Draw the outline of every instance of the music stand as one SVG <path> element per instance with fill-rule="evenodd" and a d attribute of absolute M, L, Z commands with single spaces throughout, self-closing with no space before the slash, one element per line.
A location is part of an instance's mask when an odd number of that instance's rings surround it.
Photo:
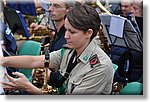
<path fill-rule="evenodd" d="M 24 37 L 25 37 L 29 38 L 30 36 L 29 32 L 26 25 L 24 18 L 22 16 L 21 12 L 17 10 L 12 9 L 8 7 L 4 7 L 4 15 L 7 22 L 12 32 L 12 33 L 16 33 L 16 32 Z"/>
<path fill-rule="evenodd" d="M 6 1 L 6 6 L 19 11 L 23 14 L 28 15 L 36 16 L 36 9 L 35 5 L 34 0 L 26 1 L 17 1 L 13 2 L 10 0 L 11 1 L 7 0 Z"/>
<path fill-rule="evenodd" d="M 106 33 L 108 40 L 109 44 L 111 45 L 123 47 L 138 51 L 142 52 L 143 50 L 143 42 L 139 39 L 141 39 L 139 35 L 129 20 L 123 17 L 117 16 L 119 15 L 114 15 L 100 14 L 100 16 L 104 30 Z"/>

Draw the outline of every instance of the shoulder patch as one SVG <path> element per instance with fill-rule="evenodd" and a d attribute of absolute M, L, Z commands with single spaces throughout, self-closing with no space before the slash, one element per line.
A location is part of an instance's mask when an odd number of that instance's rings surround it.
<path fill-rule="evenodd" d="M 101 62 L 99 60 L 97 54 L 96 54 L 92 56 L 92 58 L 91 56 L 89 60 L 90 62 L 91 67 L 93 68 L 93 66 Z"/>

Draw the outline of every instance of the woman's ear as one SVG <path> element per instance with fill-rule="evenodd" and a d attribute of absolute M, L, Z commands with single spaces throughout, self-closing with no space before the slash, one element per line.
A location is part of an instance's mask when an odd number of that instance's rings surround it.
<path fill-rule="evenodd" d="M 92 34 L 93 34 L 93 30 L 92 29 L 88 29 L 86 32 L 87 38 L 91 38 Z"/>

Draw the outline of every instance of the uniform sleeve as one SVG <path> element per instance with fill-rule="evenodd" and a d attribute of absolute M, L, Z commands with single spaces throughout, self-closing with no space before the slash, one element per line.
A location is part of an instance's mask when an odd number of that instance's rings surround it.
<path fill-rule="evenodd" d="M 111 77 L 109 69 L 107 65 L 100 65 L 96 67 L 91 71 L 84 76 L 82 80 L 82 77 L 80 80 L 82 81 L 77 83 L 72 83 L 71 90 L 72 91 L 71 94 L 76 94 L 76 95 L 78 94 L 87 95 L 94 94 L 92 95 L 96 94 L 94 95 L 99 94 L 106 94 L 110 93 L 111 88 L 110 86 L 112 85 L 107 86 L 109 82 L 111 85 L 112 80 L 109 79 L 109 74 Z"/>
<path fill-rule="evenodd" d="M 61 50 L 57 50 L 59 51 L 54 51 L 50 53 L 50 67 L 56 70 L 58 70 L 60 68 L 61 60 L 62 60 L 61 55 Z"/>

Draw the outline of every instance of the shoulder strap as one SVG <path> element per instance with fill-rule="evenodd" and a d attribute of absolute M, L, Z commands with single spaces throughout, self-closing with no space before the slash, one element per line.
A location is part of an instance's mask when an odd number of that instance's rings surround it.
<path fill-rule="evenodd" d="M 70 73 L 77 64 L 77 59 L 74 59 L 76 54 L 75 52 L 71 57 L 69 61 L 69 64 L 68 65 L 65 73 L 64 76 L 63 75 L 60 81 L 59 80 L 59 85 L 62 85 L 69 76 Z M 63 58 L 64 52 L 65 49 L 60 51 L 63 51 L 61 53 Z M 71 49 L 70 53 L 72 51 Z"/>
<path fill-rule="evenodd" d="M 74 56 L 76 56 L 76 52 L 74 52 L 70 59 L 67 67 L 66 72 L 64 75 L 65 78 L 68 78 L 70 73 L 77 64 L 78 62 L 77 63 L 77 58 Z"/>
<path fill-rule="evenodd" d="M 61 58 L 63 58 L 65 49 L 64 47 L 62 48 L 61 49 Z"/>

